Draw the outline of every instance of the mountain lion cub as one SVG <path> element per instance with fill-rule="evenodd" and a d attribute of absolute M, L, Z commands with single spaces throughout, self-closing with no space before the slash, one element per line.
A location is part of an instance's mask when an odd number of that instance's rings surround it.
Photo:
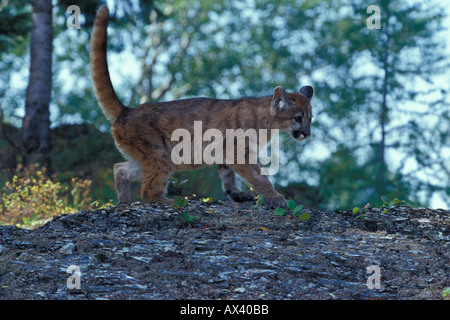
<path fill-rule="evenodd" d="M 313 96 L 313 87 L 303 86 L 298 93 L 286 93 L 283 87 L 279 86 L 275 88 L 272 96 L 257 98 L 243 98 L 235 100 L 222 100 L 203 98 L 196 98 L 166 102 L 142 104 L 134 108 L 125 107 L 118 98 L 111 83 L 106 57 L 107 45 L 107 28 L 109 12 L 105 5 L 98 10 L 95 20 L 90 47 L 91 70 L 95 92 L 103 113 L 112 125 L 112 133 L 117 147 L 128 161 L 114 164 L 114 177 L 119 203 L 130 203 L 130 182 L 141 181 L 141 197 L 143 201 L 170 204 L 174 201 L 165 197 L 168 180 L 173 171 L 199 168 L 207 164 L 203 162 L 192 164 L 187 163 L 175 164 L 171 157 L 172 152 L 177 143 L 171 138 L 174 131 L 181 128 L 194 136 L 194 122 L 202 124 L 201 128 L 202 134 L 212 128 L 223 135 L 230 129 L 254 130 L 257 132 L 262 129 L 270 130 L 277 129 L 291 134 L 296 140 L 300 141 L 309 137 L 312 114 L 310 102 Z M 286 206 L 286 199 L 274 189 L 266 175 L 261 173 L 261 167 L 256 163 L 237 163 L 219 163 L 218 165 L 224 191 L 233 201 L 244 201 L 254 199 L 250 193 L 240 191 L 235 185 L 235 172 L 247 180 L 263 198 L 265 205 L 273 208 Z M 245 158 L 249 159 L 249 147 L 245 147 Z M 196 147 L 205 148 L 203 143 Z M 234 149 L 239 145 L 234 142 Z M 226 138 L 222 142 L 226 146 Z"/>

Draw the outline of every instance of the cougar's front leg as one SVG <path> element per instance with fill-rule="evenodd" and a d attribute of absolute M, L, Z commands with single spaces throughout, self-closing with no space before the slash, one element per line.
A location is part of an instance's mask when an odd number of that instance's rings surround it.
<path fill-rule="evenodd" d="M 226 165 L 218 165 L 219 171 L 222 182 L 222 187 L 224 191 L 227 195 L 230 198 L 234 201 L 238 202 L 247 201 L 251 201 L 256 200 L 250 191 L 246 192 L 239 190 L 236 186 L 235 176 L 235 172 L 231 168 Z"/>
<path fill-rule="evenodd" d="M 286 207 L 286 201 L 284 197 L 274 189 L 271 183 L 266 175 L 262 175 L 260 166 L 256 164 L 244 164 L 242 165 L 233 165 L 232 167 L 235 172 L 239 174 L 251 184 L 255 188 L 257 192 L 263 196 L 264 202 L 265 205 L 271 208 Z"/>

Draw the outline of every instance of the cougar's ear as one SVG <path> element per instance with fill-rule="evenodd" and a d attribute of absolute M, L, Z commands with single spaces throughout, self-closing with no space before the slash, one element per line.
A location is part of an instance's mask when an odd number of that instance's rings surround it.
<path fill-rule="evenodd" d="M 288 99 L 285 90 L 282 86 L 277 86 L 274 90 L 273 97 L 271 105 L 271 114 L 274 116 L 281 112 L 288 107 Z"/>
<path fill-rule="evenodd" d="M 303 94 L 310 100 L 311 100 L 314 94 L 314 89 L 310 86 L 304 86 L 298 91 Z"/>

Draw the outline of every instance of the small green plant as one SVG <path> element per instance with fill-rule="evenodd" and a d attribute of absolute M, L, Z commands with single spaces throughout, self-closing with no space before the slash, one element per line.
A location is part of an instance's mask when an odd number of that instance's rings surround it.
<path fill-rule="evenodd" d="M 382 207 L 384 207 L 385 208 L 382 213 L 384 214 L 388 214 L 393 206 L 402 205 L 400 204 L 405 204 L 406 202 L 397 198 L 395 198 L 392 200 L 391 200 L 387 197 L 383 195 L 382 197 L 381 195 L 381 199 L 383 202 Z"/>
<path fill-rule="evenodd" d="M 180 196 L 181 196 L 182 192 L 182 187 L 187 181 L 188 183 L 188 179 L 182 180 L 180 181 L 176 178 L 172 176 L 171 176 L 169 180 L 169 183 L 172 183 L 173 186 L 177 195 Z"/>
<path fill-rule="evenodd" d="M 173 208 L 177 210 L 181 211 L 181 216 L 183 219 L 184 223 L 194 223 L 196 222 L 198 218 L 196 217 L 189 216 L 189 214 L 185 211 L 180 210 L 188 205 L 188 201 L 186 198 L 179 196 L 178 196 L 174 198 L 174 203 Z"/>
<path fill-rule="evenodd" d="M 197 219 L 199 218 L 190 216 L 189 215 L 187 212 L 183 211 L 182 214 L 183 219 L 185 223 L 193 223 L 197 222 Z"/>
<path fill-rule="evenodd" d="M 365 215 L 365 213 L 369 210 L 370 206 L 370 203 L 367 203 L 364 207 L 360 208 L 361 207 L 354 207 L 352 211 L 354 214 L 358 214 L 359 215 L 355 217 L 358 219 L 362 219 L 364 220 L 368 218 Z"/>
<path fill-rule="evenodd" d="M 444 299 L 449 299 L 450 297 L 450 287 L 446 288 L 443 290 L 443 291 L 442 295 Z"/>
<path fill-rule="evenodd" d="M 306 212 L 302 212 L 302 211 L 304 207 L 303 205 L 297 205 L 294 200 L 288 200 L 287 203 L 287 208 L 292 211 L 293 215 L 299 217 L 301 221 L 305 221 L 309 219 L 311 217 L 309 213 L 305 211 Z M 283 208 L 278 208 L 274 210 L 273 215 L 276 216 L 283 216 L 287 213 L 286 212 Z"/>
<path fill-rule="evenodd" d="M 299 217 L 301 221 L 305 221 L 309 219 L 310 219 L 311 215 L 307 212 L 304 212 L 297 217 Z"/>
<path fill-rule="evenodd" d="M 273 215 L 276 216 L 284 216 L 286 213 L 284 209 L 280 208 L 276 208 L 273 212 Z"/>
<path fill-rule="evenodd" d="M 112 207 L 115 205 L 112 199 L 110 199 L 106 202 L 104 202 L 97 200 L 96 200 L 91 203 L 90 203 L 88 208 L 89 210 L 96 209 L 102 209 L 110 207 Z"/>
<path fill-rule="evenodd" d="M 381 195 L 382 205 L 383 211 L 380 213 L 385 214 L 389 214 L 388 221 L 390 220 L 390 215 L 392 207 L 405 203 L 405 201 L 395 198 L 392 200 L 387 197 L 383 195 L 382 197 Z M 355 214 L 357 214 L 356 218 L 359 219 L 367 219 L 366 214 L 365 216 L 366 212 L 370 209 L 370 203 L 368 203 L 363 207 L 354 207 L 352 211 Z"/>
<path fill-rule="evenodd" d="M 188 204 L 188 200 L 185 198 L 180 196 L 176 196 L 174 199 L 174 206 L 173 204 L 174 209 L 178 210 L 179 209 L 187 206 Z"/>
<path fill-rule="evenodd" d="M 257 209 L 259 207 L 263 206 L 264 202 L 263 196 L 261 195 L 257 195 L 256 198 L 256 202 L 253 208 L 253 209 Z"/>

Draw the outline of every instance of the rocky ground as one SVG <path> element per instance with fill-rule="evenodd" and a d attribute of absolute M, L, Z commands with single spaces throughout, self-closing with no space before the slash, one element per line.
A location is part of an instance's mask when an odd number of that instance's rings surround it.
<path fill-rule="evenodd" d="M 421 208 L 396 207 L 386 216 L 377 208 L 369 210 L 364 221 L 349 211 L 325 212 L 306 210 L 312 217 L 304 222 L 294 215 L 274 216 L 273 211 L 262 208 L 253 209 L 253 204 L 238 204 L 227 202 L 206 203 L 190 201 L 185 216 L 178 210 L 168 207 L 138 203 L 127 206 L 119 206 L 57 217 L 39 229 L 25 230 L 10 226 L 0 226 L 0 299 L 276 299 L 443 299 L 443 291 L 450 286 L 450 211 Z M 77 278 L 76 269 L 82 274 Z"/>

